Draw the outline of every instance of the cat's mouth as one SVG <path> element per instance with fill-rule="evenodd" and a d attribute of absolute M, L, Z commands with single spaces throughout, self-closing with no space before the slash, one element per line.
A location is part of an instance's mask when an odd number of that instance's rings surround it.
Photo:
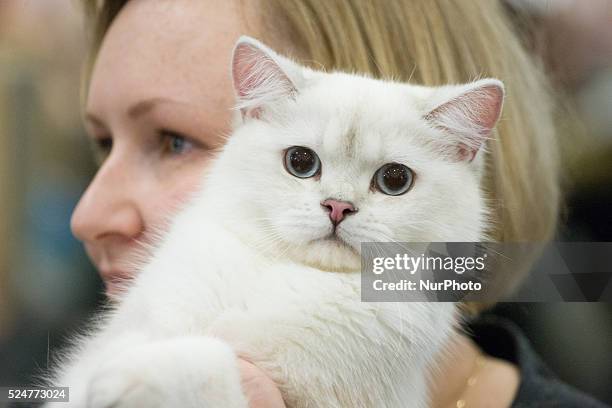
<path fill-rule="evenodd" d="M 336 232 L 332 232 L 317 238 L 311 239 L 308 244 L 310 250 L 301 250 L 296 254 L 300 262 L 312 267 L 325 271 L 338 272 L 359 272 L 361 263 L 359 243 L 357 248 L 348 240 L 343 235 Z"/>
<path fill-rule="evenodd" d="M 357 253 L 356 249 L 349 243 L 346 241 L 341 237 L 334 231 L 319 240 L 326 242 L 340 246 L 340 247 L 348 249 L 355 253 Z"/>

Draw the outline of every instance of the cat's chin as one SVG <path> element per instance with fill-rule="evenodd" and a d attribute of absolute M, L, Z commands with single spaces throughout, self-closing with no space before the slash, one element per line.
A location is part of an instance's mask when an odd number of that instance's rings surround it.
<path fill-rule="evenodd" d="M 303 246 L 296 247 L 289 251 L 291 257 L 296 261 L 321 270 L 335 272 L 359 272 L 361 268 L 361 261 L 359 252 L 350 245 L 337 238 L 327 237 L 320 239 L 314 240 Z"/>

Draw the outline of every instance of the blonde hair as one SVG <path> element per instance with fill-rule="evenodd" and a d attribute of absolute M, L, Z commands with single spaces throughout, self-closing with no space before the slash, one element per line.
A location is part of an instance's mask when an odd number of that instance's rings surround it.
<path fill-rule="evenodd" d="M 559 171 L 556 136 L 553 120 L 553 105 L 544 75 L 524 48 L 501 3 L 493 0 L 458 1 L 454 0 L 260 0 L 258 4 L 262 21 L 261 38 L 282 52 L 291 53 L 310 66 L 367 73 L 375 77 L 392 78 L 427 85 L 467 82 L 482 77 L 493 77 L 503 80 L 507 90 L 503 116 L 499 123 L 495 140 L 489 143 L 488 169 L 484 183 L 489 205 L 495 223 L 489 234 L 494 240 L 507 242 L 546 241 L 553 235 L 557 220 L 560 198 Z M 92 22 L 94 55 L 111 21 L 128 0 L 107 0 L 100 2 L 89 2 L 88 13 Z M 524 264 L 526 270 L 535 254 L 526 254 Z"/>

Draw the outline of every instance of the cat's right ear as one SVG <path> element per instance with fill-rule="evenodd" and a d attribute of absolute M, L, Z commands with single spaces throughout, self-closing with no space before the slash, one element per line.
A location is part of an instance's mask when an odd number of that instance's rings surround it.
<path fill-rule="evenodd" d="M 266 106 L 285 98 L 293 98 L 297 93 L 297 89 L 294 83 L 290 78 L 290 74 L 297 75 L 297 66 L 289 60 L 280 56 L 268 47 L 253 38 L 246 36 L 241 36 L 234 48 L 232 62 L 232 77 L 237 99 L 236 109 L 240 109 L 243 118 L 260 118 Z"/>
<path fill-rule="evenodd" d="M 491 136 L 501 114 L 504 96 L 504 86 L 501 81 L 489 78 L 480 80 L 469 84 L 453 86 L 454 85 L 436 88 L 434 96 L 444 101 L 428 112 L 424 117 L 429 124 L 444 131 L 447 136 L 445 142 L 449 155 L 457 160 L 471 162 L 484 144 Z"/>

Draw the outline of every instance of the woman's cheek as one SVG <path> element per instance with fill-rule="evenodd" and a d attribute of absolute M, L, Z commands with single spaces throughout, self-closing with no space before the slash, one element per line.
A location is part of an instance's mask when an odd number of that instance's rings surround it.
<path fill-rule="evenodd" d="M 165 202 L 166 208 L 179 208 L 187 202 L 195 193 L 201 189 L 204 178 L 203 176 L 207 163 L 202 160 L 197 162 L 193 162 L 183 166 L 164 182 L 159 196 L 161 202 Z"/>

